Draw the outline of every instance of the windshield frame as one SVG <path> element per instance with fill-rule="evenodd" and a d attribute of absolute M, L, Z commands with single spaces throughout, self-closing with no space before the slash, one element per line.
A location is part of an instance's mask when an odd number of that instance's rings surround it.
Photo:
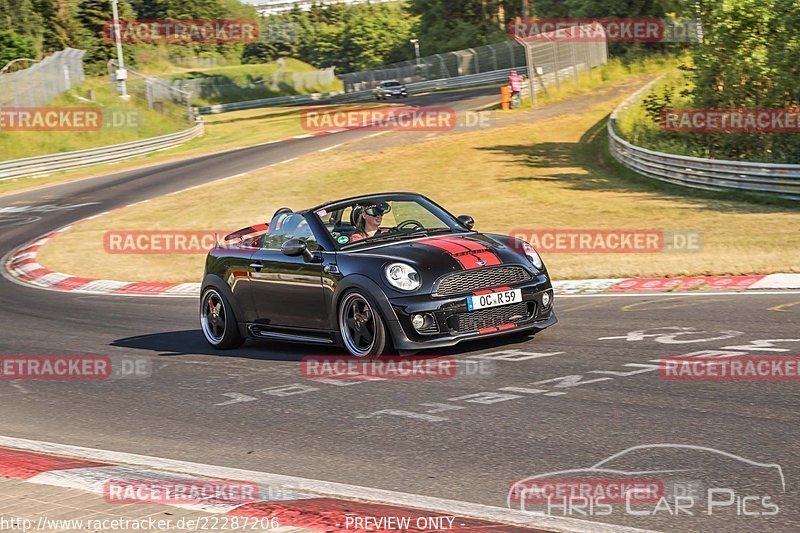
<path fill-rule="evenodd" d="M 452 214 L 425 196 L 413 193 L 387 193 L 350 198 L 321 206 L 308 210 L 315 220 L 316 225 L 322 228 L 329 240 L 337 251 L 348 251 L 370 246 L 419 239 L 424 231 L 418 229 L 400 233 L 392 233 L 382 236 L 377 236 L 343 244 L 338 243 L 324 223 L 318 212 L 323 210 L 329 212 L 345 209 L 356 204 L 371 202 L 416 202 L 440 219 L 447 227 L 447 233 L 462 233 L 472 231 L 467 228 Z M 446 233 L 441 231 L 435 231 L 431 234 L 439 235 Z"/>

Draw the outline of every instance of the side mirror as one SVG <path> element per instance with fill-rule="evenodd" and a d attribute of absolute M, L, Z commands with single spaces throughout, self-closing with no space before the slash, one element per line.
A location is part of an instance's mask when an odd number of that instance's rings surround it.
<path fill-rule="evenodd" d="M 456 218 L 468 229 L 472 229 L 474 226 L 475 222 L 473 218 L 471 216 L 467 215 L 461 215 Z"/>
<path fill-rule="evenodd" d="M 313 253 L 308 250 L 306 242 L 301 239 L 292 239 L 282 243 L 281 250 L 283 254 L 289 257 L 297 257 L 302 256 L 306 261 L 311 262 L 314 258 Z"/>

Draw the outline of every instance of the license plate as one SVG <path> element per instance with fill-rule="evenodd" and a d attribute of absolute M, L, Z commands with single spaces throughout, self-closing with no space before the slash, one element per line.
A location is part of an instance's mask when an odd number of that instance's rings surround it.
<path fill-rule="evenodd" d="M 517 289 L 472 296 L 467 298 L 467 306 L 469 311 L 505 305 L 522 301 L 522 293 L 521 289 Z"/>

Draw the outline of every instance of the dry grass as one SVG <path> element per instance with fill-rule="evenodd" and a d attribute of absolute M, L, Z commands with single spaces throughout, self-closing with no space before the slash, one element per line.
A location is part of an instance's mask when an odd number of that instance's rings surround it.
<path fill-rule="evenodd" d="M 416 190 L 434 199 L 456 214 L 473 214 L 480 232 L 509 232 L 520 229 L 595 228 L 694 230 L 704 232 L 704 251 L 697 253 L 620 254 L 548 254 L 544 257 L 555 279 L 606 277 L 800 272 L 800 213 L 786 207 L 755 204 L 733 199 L 667 189 L 635 176 L 609 161 L 605 148 L 605 117 L 625 96 L 643 84 L 641 78 L 630 78 L 607 85 L 593 94 L 558 104 L 568 111 L 556 113 L 544 106 L 523 123 L 490 130 L 434 136 L 391 134 L 255 172 L 248 175 L 164 197 L 90 221 L 57 238 L 45 247 L 40 262 L 52 269 L 83 276 L 126 280 L 199 281 L 205 256 L 109 255 L 103 251 L 103 233 L 108 229 L 214 229 L 237 228 L 265 220 L 276 209 L 285 205 L 298 209 L 340 197 L 389 190 Z M 408 135 L 413 142 L 387 142 L 395 135 Z M 277 191 L 254 198 L 252 191 Z"/>

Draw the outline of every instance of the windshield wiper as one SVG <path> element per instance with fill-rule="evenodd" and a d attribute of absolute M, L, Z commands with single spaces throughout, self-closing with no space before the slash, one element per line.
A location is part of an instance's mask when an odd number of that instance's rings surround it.
<path fill-rule="evenodd" d="M 449 228 L 435 228 L 431 229 L 419 230 L 410 232 L 390 233 L 373 237 L 364 242 L 371 242 L 393 240 L 400 240 L 410 238 L 417 238 L 429 236 L 435 234 L 455 232 L 456 230 Z"/>
<path fill-rule="evenodd" d="M 344 248 L 359 244 L 369 244 L 379 242 L 402 240 L 416 238 L 426 237 L 434 234 L 456 232 L 464 232 L 460 230 L 449 228 L 435 228 L 431 229 L 419 230 L 410 232 L 388 233 L 376 236 L 345 245 Z"/>
<path fill-rule="evenodd" d="M 383 241 L 400 240 L 408 238 L 413 238 L 424 237 L 428 235 L 428 231 L 414 231 L 416 232 L 404 233 L 392 233 L 373 237 L 369 239 L 361 242 L 374 242 Z"/>
<path fill-rule="evenodd" d="M 432 229 L 426 230 L 428 234 L 442 233 L 457 232 L 462 232 L 464 231 L 460 229 L 444 228 L 434 228 Z"/>

